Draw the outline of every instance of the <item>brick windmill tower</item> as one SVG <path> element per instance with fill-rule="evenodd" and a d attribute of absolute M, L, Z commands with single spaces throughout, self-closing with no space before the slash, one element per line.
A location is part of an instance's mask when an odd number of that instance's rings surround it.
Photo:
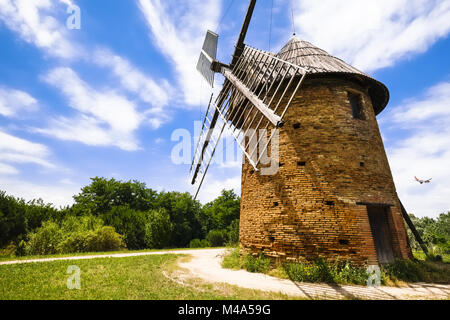
<path fill-rule="evenodd" d="M 389 90 L 381 83 L 308 42 L 293 36 L 278 54 L 247 47 L 243 42 L 256 1 L 251 1 L 232 62 L 227 64 L 216 61 L 217 35 L 208 31 L 198 67 L 199 71 L 213 84 L 214 72 L 221 72 L 225 78 L 223 88 L 215 101 L 210 102 L 191 169 L 194 183 L 202 183 L 225 127 L 232 132 L 243 152 L 240 241 L 242 249 L 251 253 L 262 253 L 275 259 L 313 260 L 321 256 L 330 260 L 348 259 L 358 264 L 371 263 L 387 264 L 397 259 L 412 258 L 404 221 L 407 216 L 397 194 L 376 118 L 389 102 Z M 264 155 L 277 162 L 275 171 L 268 175 L 262 174 Z M 270 148 L 276 142 L 277 148 Z"/>

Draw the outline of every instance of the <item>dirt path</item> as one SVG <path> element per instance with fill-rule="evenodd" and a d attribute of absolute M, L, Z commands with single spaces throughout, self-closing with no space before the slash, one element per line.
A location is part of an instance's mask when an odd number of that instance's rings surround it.
<path fill-rule="evenodd" d="M 212 283 L 225 283 L 245 288 L 265 291 L 280 292 L 288 295 L 309 298 L 332 299 L 376 299 L 389 300 L 399 299 L 403 300 L 410 299 L 450 299 L 450 285 L 440 285 L 420 283 L 399 288 L 395 287 L 370 287 L 361 286 L 339 285 L 296 283 L 289 280 L 280 279 L 261 274 L 254 274 L 243 270 L 235 271 L 221 268 L 222 257 L 227 249 L 206 249 L 204 250 L 186 250 L 133 253 L 55 258 L 23 260 L 0 262 L 0 265 L 31 263 L 37 263 L 66 260 L 79 260 L 103 258 L 119 258 L 167 254 L 176 254 L 191 255 L 193 259 L 179 263 L 184 277 L 200 278 L 204 281 Z"/>

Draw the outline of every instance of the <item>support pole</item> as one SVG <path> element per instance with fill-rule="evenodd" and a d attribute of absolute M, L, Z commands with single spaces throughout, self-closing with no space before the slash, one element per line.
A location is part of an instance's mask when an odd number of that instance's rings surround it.
<path fill-rule="evenodd" d="M 401 209 L 403 217 L 408 225 L 414 236 L 417 241 L 425 254 L 428 254 L 428 249 L 422 239 L 420 235 L 414 225 L 401 201 L 400 200 Z"/>

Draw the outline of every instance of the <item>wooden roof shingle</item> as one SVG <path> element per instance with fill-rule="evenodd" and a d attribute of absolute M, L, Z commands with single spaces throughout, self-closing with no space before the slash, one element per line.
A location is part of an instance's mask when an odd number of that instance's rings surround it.
<path fill-rule="evenodd" d="M 335 76 L 349 78 L 355 80 L 368 87 L 370 96 L 371 96 L 375 113 L 377 114 L 381 113 L 388 103 L 389 99 L 389 92 L 386 86 L 382 83 L 374 79 L 340 59 L 331 55 L 325 51 L 317 47 L 306 41 L 302 40 L 295 36 L 293 36 L 277 55 L 277 57 L 291 63 L 302 67 L 307 70 L 309 74 L 317 76 Z"/>

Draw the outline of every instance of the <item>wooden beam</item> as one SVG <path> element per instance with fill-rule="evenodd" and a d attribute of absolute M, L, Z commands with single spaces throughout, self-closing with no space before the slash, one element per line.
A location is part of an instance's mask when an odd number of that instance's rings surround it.
<path fill-rule="evenodd" d="M 256 0 L 250 0 L 249 6 L 247 10 L 246 16 L 240 32 L 238 40 L 236 44 L 235 50 L 233 56 L 231 64 L 230 62 L 231 68 L 233 68 L 242 54 L 244 50 L 245 46 L 244 43 L 249 26 L 253 13 L 256 4 Z"/>
<path fill-rule="evenodd" d="M 401 201 L 400 200 L 401 209 L 403 217 L 411 230 L 417 241 L 425 254 L 428 254 L 428 249 L 422 239 L 420 235 L 414 225 Z"/>
<path fill-rule="evenodd" d="M 226 78 L 229 81 L 243 94 L 276 128 L 282 126 L 283 122 L 280 116 L 276 115 L 274 111 L 272 110 L 261 100 L 253 93 L 233 74 L 231 70 L 226 68 L 222 68 L 222 73 Z"/>

